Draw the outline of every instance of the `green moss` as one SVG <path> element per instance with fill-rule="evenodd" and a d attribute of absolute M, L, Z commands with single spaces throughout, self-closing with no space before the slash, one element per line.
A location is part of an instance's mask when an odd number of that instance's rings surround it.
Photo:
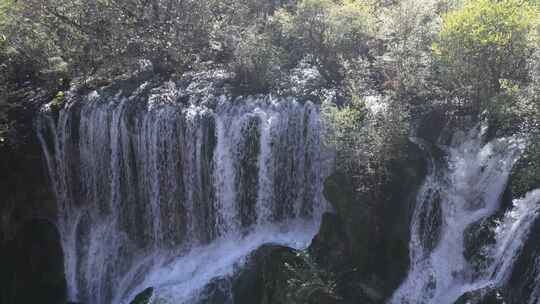
<path fill-rule="evenodd" d="M 329 275 L 321 275 L 321 270 L 307 251 L 297 251 L 286 247 L 270 245 L 264 245 L 252 254 L 246 266 L 234 282 L 233 290 L 235 302 L 240 303 L 285 304 L 301 304 L 316 303 L 333 304 L 338 303 L 337 298 L 334 294 L 334 282 Z"/>
<path fill-rule="evenodd" d="M 502 294 L 497 290 L 486 287 L 487 288 L 475 290 L 466 293 L 461 296 L 454 304 L 502 304 L 506 303 L 506 302 Z"/>
<path fill-rule="evenodd" d="M 56 111 L 62 108 L 64 104 L 66 99 L 65 94 L 63 91 L 58 91 L 55 96 L 51 101 L 50 103 L 51 109 L 56 110 Z"/>
<path fill-rule="evenodd" d="M 528 146 L 528 147 L 520 159 L 515 165 L 510 178 L 510 185 L 514 198 L 523 197 L 527 192 L 540 187 L 540 144 L 537 140 L 533 140 L 532 144 Z"/>
<path fill-rule="evenodd" d="M 353 177 L 341 172 L 335 172 L 324 181 L 324 195 L 329 202 L 333 205 L 337 212 L 338 217 L 344 223 L 345 237 L 350 239 L 352 254 L 354 261 L 354 266 L 360 270 L 364 269 L 368 266 L 369 258 L 368 260 L 370 246 L 369 242 L 371 238 L 370 231 L 372 231 L 370 216 L 373 212 L 370 205 L 367 202 L 367 198 L 359 192 L 356 191 L 353 183 Z"/>
<path fill-rule="evenodd" d="M 149 304 L 154 292 L 154 288 L 150 287 L 147 288 L 136 296 L 130 303 L 131 304 Z"/>
<path fill-rule="evenodd" d="M 466 260 L 472 265 L 476 272 L 480 272 L 492 262 L 492 258 L 489 253 L 489 247 L 496 243 L 494 229 L 499 219 L 499 215 L 497 214 L 486 219 L 479 221 L 468 226 L 464 232 L 464 250 L 463 254 Z"/>

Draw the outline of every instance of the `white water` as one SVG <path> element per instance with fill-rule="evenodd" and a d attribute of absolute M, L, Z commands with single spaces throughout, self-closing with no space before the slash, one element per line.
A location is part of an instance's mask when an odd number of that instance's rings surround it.
<path fill-rule="evenodd" d="M 484 249 L 491 258 L 485 267 L 478 274 L 464 257 L 464 232 L 467 227 L 493 214 L 499 209 L 503 192 L 512 167 L 524 147 L 523 141 L 512 138 L 496 139 L 486 144 L 482 142 L 482 130 L 475 128 L 468 133 L 454 138 L 454 142 L 448 147 L 441 147 L 447 154 L 448 168 L 432 168 L 419 193 L 411 225 L 410 253 L 411 267 L 406 279 L 392 297 L 389 303 L 418 303 L 451 304 L 466 292 L 488 287 L 502 286 L 510 274 L 515 259 L 527 238 L 530 229 L 540 210 L 540 191 L 536 190 L 528 194 L 525 198 L 514 201 L 514 206 L 495 227 L 495 245 Z M 437 216 L 442 219 L 440 226 L 430 224 L 429 220 Z M 429 238 L 435 242 L 434 246 L 429 245 Z M 438 199 L 440 208 L 435 205 Z"/>
<path fill-rule="evenodd" d="M 141 264 L 133 268 L 120 285 L 120 290 L 129 290 L 128 296 L 120 293 L 112 303 L 130 303 L 121 299 L 132 299 L 139 293 L 149 286 L 156 286 L 151 303 L 193 303 L 202 289 L 213 279 L 232 275 L 238 267 L 241 267 L 247 255 L 262 245 L 269 243 L 285 245 L 297 249 L 302 249 L 308 246 L 318 227 L 312 223 L 298 221 L 287 223 L 287 228 L 281 229 L 275 225 L 261 226 L 256 228 L 246 236 L 235 234 L 229 235 L 225 238 L 216 240 L 209 245 L 195 248 L 185 255 L 177 258 L 168 259 L 163 255 L 154 255 L 142 260 Z M 144 273 L 144 281 L 134 288 L 128 286 L 139 273 Z"/>
<path fill-rule="evenodd" d="M 325 155 L 321 149 L 318 107 L 310 102 L 300 103 L 294 100 L 280 100 L 269 97 L 257 99 L 229 100 L 222 96 L 213 107 L 194 104 L 184 105 L 176 101 L 180 93 L 169 82 L 165 89 L 146 97 L 140 94 L 145 88 L 128 97 L 115 96 L 103 97 L 96 91 L 78 101 L 70 98 L 56 121 L 46 109 L 38 122 L 38 131 L 59 207 L 58 227 L 62 240 L 69 300 L 95 304 L 128 303 L 136 293 L 147 287 L 154 287 L 157 293 L 156 298 L 176 303 L 189 303 L 199 290 L 213 278 L 229 274 L 245 256 L 265 242 L 284 244 L 299 248 L 305 246 L 315 233 L 321 215 L 327 205 L 322 196 L 322 182 L 327 170 Z"/>

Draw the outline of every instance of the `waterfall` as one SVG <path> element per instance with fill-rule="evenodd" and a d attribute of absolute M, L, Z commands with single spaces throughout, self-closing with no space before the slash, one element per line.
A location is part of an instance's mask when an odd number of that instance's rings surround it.
<path fill-rule="evenodd" d="M 41 142 L 58 205 L 58 226 L 63 248 L 69 300 L 95 304 L 114 303 L 127 303 L 145 287 L 155 287 L 156 301 L 189 302 L 212 278 L 229 274 L 247 254 L 265 242 L 275 242 L 299 248 L 307 245 L 316 231 L 319 218 L 327 207 L 322 195 L 322 182 L 327 173 L 326 154 L 321 148 L 318 106 L 312 103 L 269 97 L 232 99 L 223 97 L 207 102 L 179 103 L 179 91 L 170 83 L 168 90 L 143 97 L 144 86 L 129 97 L 119 92 L 115 97 L 95 91 L 85 96 L 71 96 L 57 116 L 45 108 L 37 123 L 38 135 Z"/>
<path fill-rule="evenodd" d="M 533 191 L 523 198 L 515 200 L 512 207 L 490 228 L 494 235 L 494 240 L 480 248 L 482 254 L 487 257 L 482 265 L 475 267 L 465 256 L 465 236 L 468 228 L 494 215 L 500 209 L 501 198 L 513 165 L 524 148 L 524 141 L 513 138 L 502 138 L 483 143 L 485 128 L 477 127 L 467 133 L 455 135 L 451 146 L 439 146 L 446 154 L 446 166 L 437 165 L 432 160 L 432 167 L 417 196 L 417 201 L 411 223 L 410 258 L 411 266 L 407 277 L 391 299 L 389 303 L 418 303 L 451 304 L 466 292 L 503 286 L 511 273 L 513 264 L 527 238 L 532 225 L 540 212 L 540 190 Z M 540 300 L 537 295 L 530 303 L 536 303 Z M 478 243 L 483 240 L 475 239 Z"/>

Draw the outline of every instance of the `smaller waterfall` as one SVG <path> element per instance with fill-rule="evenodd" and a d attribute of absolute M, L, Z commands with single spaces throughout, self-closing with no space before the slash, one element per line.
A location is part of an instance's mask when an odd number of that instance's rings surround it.
<path fill-rule="evenodd" d="M 517 259 L 519 251 L 524 245 L 531 227 L 537 219 L 540 214 L 540 189 L 536 189 L 526 194 L 523 198 L 514 200 L 512 209 L 506 213 L 504 218 L 500 224 L 496 229 L 496 246 L 491 249 L 495 261 L 489 270 L 490 278 L 494 283 L 506 282 L 511 274 L 513 264 Z M 537 293 L 540 289 L 540 276 L 537 276 L 535 285 L 530 299 L 530 303 L 535 303 L 540 300 L 540 294 Z"/>
<path fill-rule="evenodd" d="M 483 129 L 475 128 L 466 134 L 455 136 L 454 141 L 450 147 L 441 147 L 447 154 L 448 168 L 433 167 L 417 196 L 417 203 L 411 223 L 410 255 L 411 267 L 406 279 L 392 297 L 389 303 L 419 303 L 452 304 L 464 293 L 487 287 L 498 287 L 504 284 L 511 272 L 514 261 L 528 236 L 532 224 L 539 214 L 540 208 L 540 190 L 533 191 L 523 198 L 514 201 L 514 206 L 494 228 L 495 242 L 482 248 L 484 254 L 488 256 L 486 264 L 480 269 L 474 268 L 464 256 L 464 236 L 468 227 L 494 214 L 500 207 L 501 197 L 506 185 L 511 169 L 524 147 L 524 142 L 513 138 L 496 139 L 486 144 L 483 143 Z"/>
<path fill-rule="evenodd" d="M 236 99 L 216 98 L 210 102 L 185 104 L 179 101 L 181 92 L 172 82 L 157 90 L 152 90 L 143 85 L 130 96 L 119 94 L 112 96 L 95 91 L 86 96 L 71 96 L 56 118 L 46 110 L 38 121 L 38 132 L 59 206 L 58 226 L 63 246 L 69 300 L 95 304 L 124 303 L 145 287 L 154 287 L 161 298 L 176 303 L 186 303 L 213 277 L 231 273 L 234 265 L 263 242 L 276 242 L 298 247 L 307 246 L 327 205 L 322 195 L 322 181 L 327 172 L 325 153 L 321 150 L 318 106 L 310 102 L 301 103 L 291 99 L 278 99 L 270 97 Z"/>

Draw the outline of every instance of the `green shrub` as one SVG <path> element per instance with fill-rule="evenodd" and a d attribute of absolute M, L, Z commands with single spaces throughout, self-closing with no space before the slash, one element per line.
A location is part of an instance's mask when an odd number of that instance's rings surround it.
<path fill-rule="evenodd" d="M 324 144 L 334 147 L 337 152 L 336 165 L 339 170 L 350 173 L 358 179 L 356 183 L 359 187 L 371 188 L 384 179 L 392 161 L 399 158 L 407 140 L 408 128 L 408 113 L 401 103 L 388 98 L 376 97 L 363 98 L 354 96 L 346 105 L 339 107 L 331 102 L 325 101 L 322 106 L 321 113 L 324 126 Z"/>
<path fill-rule="evenodd" d="M 480 111 L 480 102 L 484 102 L 501 91 L 501 84 L 514 82 L 518 84 L 527 82 L 528 73 L 526 60 L 531 54 L 539 40 L 536 34 L 536 29 L 539 18 L 537 8 L 528 2 L 519 0 L 467 0 L 462 8 L 443 14 L 442 19 L 442 27 L 437 40 L 433 45 L 433 50 L 440 62 L 445 82 L 455 89 L 468 90 L 468 95 L 476 100 L 476 108 Z"/>
<path fill-rule="evenodd" d="M 58 110 L 61 109 L 65 101 L 65 93 L 62 91 L 60 91 L 56 93 L 55 97 L 51 100 L 50 105 L 54 110 Z"/>
<path fill-rule="evenodd" d="M 254 30 L 245 32 L 243 39 L 239 43 L 234 51 L 234 59 L 232 63 L 232 67 L 238 82 L 245 90 L 255 92 L 265 92 L 273 88 L 275 84 L 280 78 L 280 68 L 281 64 L 280 57 L 280 50 L 272 44 L 269 38 L 264 34 L 259 34 Z"/>
<path fill-rule="evenodd" d="M 354 152 L 357 148 L 366 116 L 368 111 L 365 107 L 365 103 L 361 100 L 357 99 L 353 99 L 349 104 L 340 108 L 332 102 L 323 102 L 321 110 L 322 119 L 325 124 L 324 140 L 326 145 L 336 147 L 339 154 L 338 158 L 342 159 L 343 164 L 348 163 L 355 153 Z"/>
<path fill-rule="evenodd" d="M 368 7 L 359 1 L 304 0 L 299 2 L 295 10 L 280 9 L 274 15 L 274 20 L 280 32 L 280 42 L 290 55 L 292 62 L 296 63 L 307 56 L 312 59 L 319 69 L 321 73 L 329 83 L 339 83 L 343 78 L 343 72 L 342 61 L 367 54 L 367 42 L 372 30 L 371 18 Z"/>

